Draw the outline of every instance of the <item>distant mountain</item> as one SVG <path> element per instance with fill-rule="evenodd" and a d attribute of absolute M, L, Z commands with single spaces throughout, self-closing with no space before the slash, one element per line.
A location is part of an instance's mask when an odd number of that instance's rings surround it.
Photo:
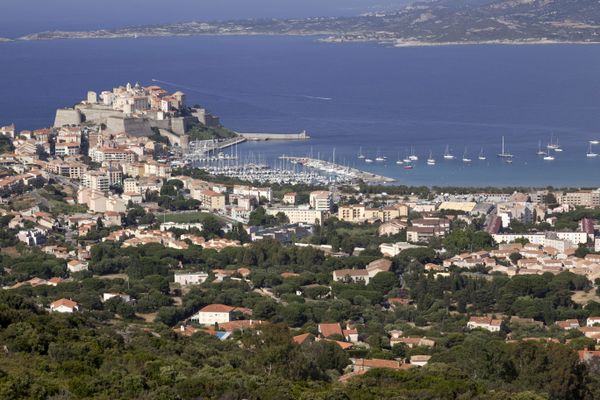
<path fill-rule="evenodd" d="M 501 42 L 600 42 L 600 1 L 596 0 L 434 0 L 413 3 L 397 11 L 376 13 L 352 17 L 315 18 L 282 20 L 274 19 L 213 22 L 191 22 L 154 26 L 147 26 L 86 32 L 46 32 L 25 36 L 22 40 L 36 40 L 62 38 L 102 38 L 155 36 L 212 35 L 326 35 L 330 41 L 381 41 L 400 44 L 407 43 L 437 44 L 444 43 Z"/>

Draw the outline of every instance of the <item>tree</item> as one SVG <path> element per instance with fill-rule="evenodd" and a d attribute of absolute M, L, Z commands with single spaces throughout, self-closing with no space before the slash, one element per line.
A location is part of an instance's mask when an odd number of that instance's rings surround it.
<path fill-rule="evenodd" d="M 510 259 L 513 264 L 513 265 L 517 265 L 517 262 L 523 258 L 521 254 L 517 252 L 514 252 L 509 255 L 509 257 Z"/>
<path fill-rule="evenodd" d="M 267 214 L 264 207 L 259 207 L 250 213 L 249 218 L 249 225 L 256 226 L 267 226 L 271 225 L 275 222 L 276 218 L 273 216 Z"/>
<path fill-rule="evenodd" d="M 222 236 L 223 234 L 222 228 L 222 224 L 216 217 L 212 215 L 208 215 L 202 222 L 203 227 L 202 234 L 207 237 Z"/>
<path fill-rule="evenodd" d="M 373 290 L 378 291 L 382 296 L 388 293 L 394 288 L 398 287 L 400 282 L 396 275 L 392 272 L 378 272 L 374 277 L 370 279 L 368 287 Z"/>

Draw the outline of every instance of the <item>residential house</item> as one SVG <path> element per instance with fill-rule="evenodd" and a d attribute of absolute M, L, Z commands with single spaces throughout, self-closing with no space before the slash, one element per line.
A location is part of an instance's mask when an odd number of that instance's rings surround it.
<path fill-rule="evenodd" d="M 88 269 L 88 263 L 84 261 L 78 260 L 72 260 L 68 262 L 67 263 L 67 269 L 68 269 L 70 273 L 75 273 L 85 271 L 89 270 Z"/>
<path fill-rule="evenodd" d="M 467 324 L 467 329 L 474 329 L 479 328 L 493 332 L 499 332 L 502 324 L 502 320 L 498 319 L 494 319 L 490 317 L 478 317 L 472 316 L 469 320 Z"/>
<path fill-rule="evenodd" d="M 50 304 L 50 308 L 51 312 L 68 313 L 72 313 L 80 310 L 79 303 L 68 299 L 62 298 L 55 301 Z"/>
<path fill-rule="evenodd" d="M 179 284 L 183 287 L 194 285 L 198 285 L 203 283 L 207 280 L 209 275 L 205 272 L 187 272 L 183 273 L 174 273 L 174 282 Z"/>
<path fill-rule="evenodd" d="M 131 296 L 125 293 L 103 293 L 103 296 L 102 301 L 105 302 L 111 299 L 116 298 L 117 298 L 126 303 L 131 302 Z"/>
<path fill-rule="evenodd" d="M 556 321 L 555 324 L 556 325 L 560 328 L 565 330 L 578 329 L 580 328 L 579 320 L 575 319 L 568 319 L 566 320 Z"/>

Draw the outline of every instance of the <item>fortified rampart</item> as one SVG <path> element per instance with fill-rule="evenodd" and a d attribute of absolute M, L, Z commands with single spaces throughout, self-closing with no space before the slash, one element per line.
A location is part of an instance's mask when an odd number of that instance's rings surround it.
<path fill-rule="evenodd" d="M 119 116 L 112 116 L 107 119 L 106 125 L 109 132 L 119 133 L 120 132 L 125 132 L 130 135 L 135 136 L 151 136 L 153 133 L 151 127 L 150 121 L 145 118 L 135 118 Z"/>
<path fill-rule="evenodd" d="M 86 119 L 79 110 L 73 109 L 58 109 L 55 116 L 54 127 L 60 127 L 70 125 L 79 125 Z"/>
<path fill-rule="evenodd" d="M 134 136 L 149 136 L 153 135 L 152 128 L 156 128 L 175 133 L 173 134 L 184 136 L 191 127 L 199 122 L 197 117 L 193 116 L 167 118 L 163 120 L 159 120 L 145 116 L 146 117 L 133 117 L 125 116 L 121 111 L 113 109 L 109 107 L 97 104 L 80 104 L 71 109 L 61 109 L 57 110 L 54 124 L 55 128 L 67 125 L 79 125 L 87 121 L 94 122 L 98 124 L 105 124 L 108 131 L 116 133 L 121 132 L 125 132 Z"/>

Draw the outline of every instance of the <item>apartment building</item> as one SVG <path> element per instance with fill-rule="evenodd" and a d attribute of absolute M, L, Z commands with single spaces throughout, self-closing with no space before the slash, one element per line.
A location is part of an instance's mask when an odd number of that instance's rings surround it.
<path fill-rule="evenodd" d="M 323 211 L 330 211 L 333 204 L 332 197 L 332 193 L 328 191 L 315 191 L 310 193 L 309 198 L 309 203 L 311 207 L 316 210 Z"/>
<path fill-rule="evenodd" d="M 260 188 L 243 185 L 234 185 L 233 190 L 233 195 L 240 195 L 252 197 L 255 197 L 258 202 L 261 198 L 265 198 L 267 201 L 272 202 L 272 190 L 270 187 L 266 187 Z"/>
<path fill-rule="evenodd" d="M 589 208 L 600 207 L 600 190 L 598 189 L 596 190 L 580 190 L 576 192 L 568 192 L 561 195 L 557 195 L 557 201 L 561 204 L 565 204 L 571 206 L 578 207 L 580 206 Z"/>
<path fill-rule="evenodd" d="M 198 192 L 198 196 L 197 200 L 201 201 L 203 205 L 207 208 L 214 210 L 220 210 L 225 209 L 226 202 L 225 195 L 215 192 L 211 190 L 204 190 Z"/>
<path fill-rule="evenodd" d="M 267 215 L 275 216 L 279 213 L 283 213 L 288 219 L 291 224 L 301 223 L 312 224 L 316 223 L 321 224 L 323 220 L 323 211 L 319 210 L 311 209 L 305 206 L 300 206 L 298 207 L 285 207 L 267 208 L 266 211 Z"/>
<path fill-rule="evenodd" d="M 79 143 L 57 143 L 55 146 L 55 155 L 58 156 L 72 156 L 80 154 L 80 147 Z"/>
<path fill-rule="evenodd" d="M 136 160 L 136 156 L 134 152 L 126 148 L 107 148 L 103 148 L 91 149 L 89 154 L 92 161 L 100 163 L 112 161 L 131 163 Z"/>
<path fill-rule="evenodd" d="M 87 165 L 77 161 L 71 161 L 53 160 L 48 162 L 44 166 L 45 170 L 56 175 L 67 177 L 71 179 L 81 179 L 87 170 Z"/>
<path fill-rule="evenodd" d="M 406 218 L 409 213 L 409 206 L 402 204 L 398 204 L 382 208 L 369 208 L 362 204 L 352 205 L 340 206 L 338 210 L 338 219 L 349 222 L 358 223 L 362 223 L 370 221 L 380 221 L 385 222 L 401 218 Z"/>

